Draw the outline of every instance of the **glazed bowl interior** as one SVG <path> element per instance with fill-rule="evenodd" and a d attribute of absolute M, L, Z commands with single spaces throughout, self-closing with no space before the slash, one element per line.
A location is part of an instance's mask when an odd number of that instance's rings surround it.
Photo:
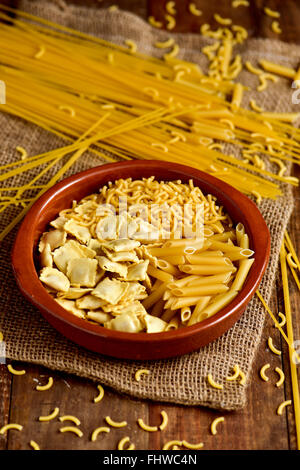
<path fill-rule="evenodd" d="M 210 175 L 187 166 L 167 162 L 149 161 L 130 161 L 118 163 L 101 165 L 65 179 L 51 188 L 34 204 L 21 224 L 15 242 L 12 255 L 13 270 L 18 286 L 25 297 L 39 309 L 48 322 L 68 338 L 86 348 L 103 354 L 121 358 L 134 359 L 159 359 L 184 354 L 199 348 L 220 336 L 238 320 L 258 287 L 268 262 L 270 247 L 270 237 L 268 229 L 257 207 L 249 198 L 222 181 Z M 217 196 L 218 202 L 230 216 L 235 224 L 239 222 L 244 224 L 255 259 L 242 290 L 232 302 L 213 316 L 194 325 L 162 333 L 128 333 L 110 330 L 74 316 L 61 307 L 47 292 L 38 277 L 37 244 L 42 233 L 47 230 L 49 222 L 55 218 L 61 210 L 71 207 L 73 200 L 79 201 L 84 197 L 99 190 L 106 183 L 122 178 L 140 179 L 153 176 L 164 181 L 180 180 L 186 184 L 191 179 L 206 194 Z"/>

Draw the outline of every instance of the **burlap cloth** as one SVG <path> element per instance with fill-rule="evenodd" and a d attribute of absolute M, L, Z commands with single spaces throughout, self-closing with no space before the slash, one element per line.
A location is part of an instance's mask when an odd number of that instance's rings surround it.
<path fill-rule="evenodd" d="M 15 283 L 10 264 L 10 253 L 17 228 L 1 243 L 0 286 L 0 329 L 4 334 L 7 358 L 26 361 L 91 379 L 116 390 L 136 397 L 188 405 L 202 405 L 214 408 L 232 410 L 243 407 L 246 403 L 247 386 L 243 387 L 236 382 L 228 382 L 221 391 L 208 386 L 206 378 L 208 373 L 212 373 L 217 382 L 231 373 L 233 365 L 238 364 L 245 373 L 248 385 L 251 380 L 251 368 L 260 340 L 266 314 L 257 298 L 253 299 L 239 321 L 223 336 L 200 350 L 174 359 L 138 362 L 134 362 L 106 357 L 87 351 L 66 339 L 49 325 L 37 310 L 24 300 Z M 96 10 L 73 6 L 63 9 L 52 3 L 21 1 L 19 7 L 24 10 L 121 44 L 126 37 L 137 41 L 139 51 L 156 55 L 162 53 L 153 46 L 155 41 L 166 39 L 170 34 L 153 28 L 142 20 L 130 13 L 119 11 Z M 20 119 L 1 113 L 0 118 L 1 138 L 1 165 L 17 158 L 15 147 L 21 145 L 27 149 L 29 156 L 63 145 L 62 141 L 45 131 Z M 291 188 L 283 187 L 283 196 L 275 201 L 264 200 L 259 207 L 270 230 L 272 241 L 270 262 L 260 287 L 265 299 L 269 301 L 276 274 L 280 244 L 293 207 Z M 250 60 L 255 66 L 261 57 L 293 67 L 297 65 L 300 54 L 300 47 L 271 40 L 251 39 L 238 47 L 244 60 Z M 264 109 L 276 111 L 291 110 L 291 84 L 282 78 L 277 84 L 272 84 L 262 94 L 254 91 L 250 93 Z M 204 69 L 208 66 L 206 56 L 200 53 L 200 48 L 211 41 L 198 35 L 178 34 L 174 37 L 180 46 L 180 57 L 199 63 Z M 68 174 L 77 172 L 99 164 L 99 159 L 86 152 Z M 0 231 L 8 224 L 20 209 L 12 208 L 1 214 Z M 241 81 L 255 89 L 258 81 L 256 76 L 245 71 L 240 74 Z M 134 379 L 134 372 L 141 367 L 149 368 L 151 372 L 146 379 L 138 383 Z M 21 185 L 35 174 L 33 169 L 30 175 L 26 174 L 10 179 L 8 185 Z M 249 94 L 245 98 L 244 105 L 248 106 Z"/>

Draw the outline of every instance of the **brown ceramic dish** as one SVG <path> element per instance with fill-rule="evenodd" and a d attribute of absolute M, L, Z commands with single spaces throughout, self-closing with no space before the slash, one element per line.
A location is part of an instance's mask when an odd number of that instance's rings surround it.
<path fill-rule="evenodd" d="M 15 241 L 12 256 L 13 270 L 19 287 L 24 296 L 39 309 L 47 321 L 60 332 L 72 341 L 93 351 L 120 358 L 137 359 L 160 359 L 184 354 L 200 348 L 223 334 L 238 320 L 258 287 L 268 262 L 270 247 L 270 235 L 265 222 L 256 206 L 250 199 L 219 179 L 190 167 L 169 162 L 147 161 L 131 161 L 99 166 L 70 177 L 52 187 L 34 204 L 23 221 Z M 166 332 L 149 334 L 145 333 L 127 333 L 110 330 L 76 317 L 61 307 L 47 292 L 38 278 L 36 256 L 38 240 L 50 221 L 54 219 L 61 210 L 71 206 L 73 200 L 79 200 L 85 196 L 99 190 L 105 183 L 121 178 L 139 179 L 153 175 L 158 179 L 167 181 L 179 179 L 186 183 L 191 177 L 204 193 L 214 194 L 235 222 L 243 223 L 250 239 L 250 246 L 255 252 L 255 260 L 242 290 L 232 302 L 212 317 L 192 326 Z"/>

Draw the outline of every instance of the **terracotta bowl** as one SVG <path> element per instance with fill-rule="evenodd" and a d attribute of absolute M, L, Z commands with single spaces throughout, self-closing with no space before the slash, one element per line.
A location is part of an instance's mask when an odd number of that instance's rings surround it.
<path fill-rule="evenodd" d="M 99 166 L 77 174 L 65 179 L 48 190 L 32 207 L 23 221 L 17 235 L 12 254 L 13 271 L 18 285 L 22 293 L 33 305 L 37 307 L 48 322 L 67 338 L 88 349 L 109 356 L 139 360 L 167 358 L 184 354 L 196 350 L 217 338 L 230 328 L 240 317 L 258 287 L 268 262 L 270 247 L 270 235 L 265 222 L 255 204 L 247 197 L 229 185 L 210 175 L 187 166 L 167 162 L 149 161 L 130 161 Z M 97 192 L 105 183 L 121 178 L 129 178 L 137 179 L 153 176 L 162 180 L 175 180 L 180 179 L 185 182 L 192 178 L 195 184 L 205 192 L 215 195 L 220 203 L 230 215 L 235 223 L 239 222 L 243 223 L 250 239 L 250 246 L 255 252 L 255 259 L 243 288 L 236 298 L 226 307 L 213 316 L 195 325 L 167 332 L 149 334 L 143 333 L 127 333 L 110 330 L 76 317 L 61 307 L 47 292 L 38 278 L 37 248 L 38 240 L 47 227 L 48 223 L 56 217 L 61 210 L 70 207 L 73 200 L 79 200 L 90 193 Z"/>

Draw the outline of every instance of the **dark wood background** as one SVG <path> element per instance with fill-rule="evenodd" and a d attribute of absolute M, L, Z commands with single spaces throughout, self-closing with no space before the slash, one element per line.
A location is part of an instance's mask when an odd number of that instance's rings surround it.
<path fill-rule="evenodd" d="M 285 342 L 267 315 L 262 341 L 253 368 L 253 374 L 248 391 L 248 404 L 243 410 L 235 412 L 221 412 L 199 407 L 189 407 L 138 400 L 118 394 L 106 388 L 104 399 L 96 405 L 93 400 L 97 393 L 95 384 L 87 380 L 61 373 L 51 371 L 36 365 L 15 363 L 16 368 L 25 368 L 26 374 L 22 376 L 12 376 L 4 365 L 0 365 L 0 426 L 10 422 L 24 424 L 23 432 L 10 431 L 5 435 L 0 435 L 0 450 L 30 449 L 29 443 L 32 438 L 44 449 L 115 449 L 119 440 L 127 434 L 138 449 L 160 450 L 164 443 L 171 439 L 184 439 L 190 442 L 204 442 L 204 449 L 213 450 L 289 450 L 297 450 L 295 422 L 293 408 L 289 406 L 281 417 L 276 414 L 277 407 L 282 401 L 292 398 L 288 350 Z M 192 17 L 188 12 L 188 1 L 177 0 L 178 20 L 175 32 L 199 32 L 199 25 L 206 22 L 213 25 L 213 14 L 217 12 L 224 17 L 231 17 L 235 23 L 246 27 L 251 37 L 279 37 L 270 30 L 271 19 L 261 13 L 264 5 L 280 11 L 281 39 L 288 42 L 300 43 L 300 1 L 294 0 L 278 1 L 250 0 L 250 7 L 231 8 L 231 0 L 195 0 L 196 5 L 204 12 L 200 18 Z M 136 13 L 145 19 L 151 14 L 158 20 L 164 21 L 166 1 L 122 0 L 117 1 L 73 0 L 65 3 L 96 5 L 100 8 L 118 4 L 120 8 Z M 38 421 L 39 415 L 47 415 L 58 405 L 61 414 L 74 414 L 81 419 L 80 429 L 84 432 L 82 439 L 70 433 L 63 434 L 58 431 L 62 425 L 58 419 L 44 423 Z M 296 249 L 300 254 L 300 205 L 299 190 L 295 189 L 295 208 L 290 224 L 289 230 Z M 95 443 L 90 440 L 91 433 L 96 427 L 105 425 L 104 417 L 108 415 L 117 420 L 127 420 L 128 426 L 122 429 L 112 429 L 109 434 L 101 434 Z M 164 408 L 169 416 L 169 425 L 165 431 L 152 433 L 143 432 L 137 425 L 137 418 L 142 417 L 145 422 L 154 425 L 160 423 L 160 412 Z M 291 279 L 291 298 L 295 339 L 300 338 L 300 319 L 299 292 Z M 283 311 L 283 295 L 281 285 L 277 283 L 270 305 L 274 312 Z M 46 381 L 50 374 L 54 379 L 54 385 L 48 392 L 35 391 L 36 383 Z M 210 422 L 221 414 L 226 420 L 218 426 L 218 435 L 210 435 Z M 258 371 L 264 363 L 270 363 L 269 382 L 262 382 Z M 277 366 L 282 368 L 286 376 L 285 384 L 279 388 L 275 386 L 278 376 L 274 370 Z M 283 352 L 281 356 L 274 355 L 267 346 L 268 336 L 273 336 L 275 345 Z M 18 6 L 18 1 L 4 1 L 8 4 Z M 300 168 L 295 168 L 294 174 L 300 178 Z"/>

